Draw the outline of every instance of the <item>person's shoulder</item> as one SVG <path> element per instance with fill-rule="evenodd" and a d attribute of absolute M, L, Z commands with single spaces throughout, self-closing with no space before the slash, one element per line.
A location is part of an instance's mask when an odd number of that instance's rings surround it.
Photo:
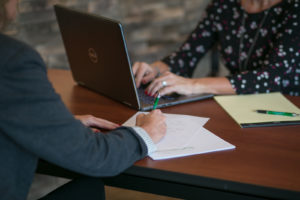
<path fill-rule="evenodd" d="M 0 33 L 0 58 L 1 56 L 0 62 L 0 66 L 2 65 L 6 65 L 9 63 L 21 61 L 25 59 L 26 60 L 36 60 L 40 62 L 41 61 L 42 63 L 42 60 L 38 52 L 31 47 L 27 44 L 23 42 L 6 35 Z"/>
<path fill-rule="evenodd" d="M 23 42 L 13 38 L 13 37 L 8 36 L 0 33 L 0 50 L 1 54 L 5 52 L 8 53 L 12 53 L 9 51 L 11 48 L 12 52 L 16 52 L 16 50 L 18 50 L 22 49 L 30 51 L 34 51 L 30 46 Z"/>
<path fill-rule="evenodd" d="M 26 56 L 30 56 L 29 55 L 36 57 L 36 56 L 39 57 L 39 55 L 36 50 L 35 50 L 27 44 L 23 42 L 6 35 L 0 33 L 0 54 L 2 58 L 6 57 L 7 58 L 14 57 L 18 55 L 18 54 L 22 55 L 26 54 Z"/>

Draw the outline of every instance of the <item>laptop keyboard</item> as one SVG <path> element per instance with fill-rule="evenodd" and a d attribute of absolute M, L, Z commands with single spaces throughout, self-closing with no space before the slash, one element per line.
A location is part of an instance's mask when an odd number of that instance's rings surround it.
<path fill-rule="evenodd" d="M 146 95 L 145 92 L 145 90 L 144 89 L 140 87 L 137 92 L 138 92 L 139 100 L 145 104 L 153 104 L 155 99 L 154 97 Z"/>
<path fill-rule="evenodd" d="M 151 96 L 145 94 L 145 90 L 144 87 L 141 87 L 137 89 L 138 94 L 139 98 L 139 100 L 145 104 L 153 104 L 155 100 L 155 98 Z M 165 102 L 173 100 L 179 97 L 179 95 L 177 94 L 172 94 L 170 95 L 165 95 L 160 98 L 160 102 Z"/>

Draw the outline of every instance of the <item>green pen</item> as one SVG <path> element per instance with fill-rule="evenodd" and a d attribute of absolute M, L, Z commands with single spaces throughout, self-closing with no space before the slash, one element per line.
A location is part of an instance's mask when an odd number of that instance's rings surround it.
<path fill-rule="evenodd" d="M 267 114 L 276 115 L 286 116 L 293 117 L 300 116 L 300 114 L 287 112 L 274 111 L 266 110 L 256 110 L 257 113 Z"/>
<path fill-rule="evenodd" d="M 157 106 L 158 102 L 160 98 L 160 95 L 158 91 L 157 94 L 157 95 L 154 102 L 153 106 L 153 110 L 155 110 Z"/>

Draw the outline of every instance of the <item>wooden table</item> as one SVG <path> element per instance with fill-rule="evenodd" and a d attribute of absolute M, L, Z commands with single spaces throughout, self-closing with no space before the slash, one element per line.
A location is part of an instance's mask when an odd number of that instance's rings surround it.
<path fill-rule="evenodd" d="M 154 161 L 148 157 L 136 163 L 119 176 L 105 179 L 106 184 L 131 189 L 187 199 L 300 199 L 300 126 L 290 126 L 255 128 L 242 128 L 212 99 L 179 105 L 162 109 L 166 113 L 185 114 L 211 118 L 204 127 L 228 142 L 235 145 L 237 149 L 166 160 Z M 49 70 L 49 77 L 56 90 L 61 96 L 67 107 L 75 114 L 92 114 L 122 124 L 137 111 L 75 84 L 69 71 L 61 70 Z M 66 177 L 73 177 L 79 175 L 62 169 L 55 169 L 43 166 L 39 172 Z M 300 107 L 300 97 L 293 97 L 287 96 L 293 103 Z"/>

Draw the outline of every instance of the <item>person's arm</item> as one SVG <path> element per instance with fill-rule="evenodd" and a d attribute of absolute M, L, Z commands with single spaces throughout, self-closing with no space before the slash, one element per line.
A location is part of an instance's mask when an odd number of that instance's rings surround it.
<path fill-rule="evenodd" d="M 170 71 L 178 75 L 187 77 L 191 77 L 196 66 L 199 61 L 208 51 L 216 42 L 218 38 L 218 20 L 220 20 L 220 17 L 218 17 L 217 9 L 219 5 L 219 1 L 213 1 L 207 8 L 203 16 L 202 20 L 198 23 L 196 27 L 189 35 L 186 40 L 179 49 L 163 59 L 159 61 L 154 62 L 150 64 L 143 62 L 138 62 L 134 63 L 133 68 L 133 73 L 135 76 L 135 81 L 138 88 L 142 84 L 146 84 L 165 72 Z"/>
<path fill-rule="evenodd" d="M 277 35 L 265 60 L 261 65 L 261 67 L 255 70 L 248 71 L 233 75 L 227 77 L 237 94 L 266 93 L 278 91 L 287 94 L 299 96 L 300 92 L 299 78 L 300 74 L 300 35 L 300 15 L 299 17 L 300 8 L 293 5 L 290 8 L 287 12 L 286 16 L 282 22 L 280 22 L 284 27 L 278 29 Z"/>
<path fill-rule="evenodd" d="M 160 95 L 164 95 L 168 94 L 175 93 L 183 95 L 189 95 L 206 93 L 209 94 L 235 94 L 234 90 L 228 79 L 224 77 L 217 77 L 195 78 L 187 78 L 173 74 L 175 73 L 167 72 L 162 75 L 151 82 L 151 83 L 146 90 L 147 94 L 151 96 L 155 95 L 158 90 Z M 165 82 L 165 86 L 163 86 L 163 82 Z"/>
<path fill-rule="evenodd" d="M 150 95 L 155 94 L 160 88 L 160 93 L 163 95 L 168 93 L 175 92 L 186 95 L 196 93 L 230 94 L 241 94 L 264 93 L 279 91 L 283 93 L 297 96 L 300 95 L 299 76 L 299 72 L 300 54 L 299 50 L 300 46 L 299 32 L 300 32 L 299 16 L 300 8 L 292 5 L 287 12 L 286 16 L 281 24 L 285 26 L 278 29 L 278 33 L 266 58 L 259 68 L 228 76 L 226 78 L 222 77 L 218 78 L 209 78 L 189 79 L 177 76 L 174 74 L 168 73 L 154 80 L 149 86 L 147 90 Z M 166 81 L 167 87 L 162 88 L 162 81 Z M 177 55 L 174 56 L 177 60 Z"/>
<path fill-rule="evenodd" d="M 151 81 L 158 77 L 163 73 L 170 71 L 169 66 L 163 62 L 161 61 L 156 61 L 150 65 L 150 64 L 143 62 L 135 62 L 132 69 L 135 76 L 135 78 L 136 86 L 139 88 L 141 84 L 146 84 Z"/>
<path fill-rule="evenodd" d="M 228 79 L 224 77 L 207 77 L 203 78 L 199 78 L 191 79 L 191 87 L 189 87 L 193 90 L 189 93 L 192 94 L 199 94 L 203 93 L 214 94 L 235 94 L 235 92 L 233 88 Z"/>
<path fill-rule="evenodd" d="M 109 132 L 108 134 L 95 134 L 91 129 L 86 127 L 70 113 L 54 90 L 47 78 L 46 70 L 42 61 L 37 53 L 25 49 L 17 52 L 14 57 L 8 60 L 6 69 L 1 71 L 1 79 L 0 89 L 1 93 L 0 104 L 0 127 L 2 133 L 5 134 L 26 151 L 30 152 L 38 157 L 62 167 L 84 174 L 94 176 L 109 176 L 117 174 L 131 165 L 136 161 L 146 156 L 148 152 L 147 146 L 141 137 L 131 128 L 121 127 Z"/>
<path fill-rule="evenodd" d="M 149 155 L 154 152 L 157 148 L 155 144 L 156 143 L 160 140 L 162 136 L 158 134 L 150 134 L 153 132 L 157 133 L 158 132 L 164 134 L 165 132 L 166 131 L 162 131 L 152 130 L 155 129 L 160 129 L 165 127 L 160 125 L 161 121 L 164 121 L 164 119 L 161 119 L 162 115 L 160 110 L 156 109 L 157 110 L 152 111 L 147 115 L 149 116 L 144 115 L 140 114 L 137 118 L 141 121 L 137 121 L 137 125 L 141 125 L 139 126 L 135 126 L 131 128 L 140 136 L 145 143 L 147 147 L 148 152 L 147 155 Z M 87 127 L 90 127 L 94 132 L 95 133 L 100 133 L 99 129 L 103 129 L 112 130 L 120 127 L 120 125 L 110 121 L 90 115 L 75 115 L 74 117 L 79 120 Z M 148 132 L 143 128 L 147 128 L 146 127 L 142 128 L 142 124 L 140 123 L 149 124 L 150 120 L 152 124 L 153 123 L 148 131 Z M 147 116 L 149 118 L 150 115 L 152 119 L 149 120 L 145 119 Z M 153 113 L 158 113 L 158 115 L 156 114 L 152 118 Z M 144 117 L 140 120 L 141 117 L 140 115 Z"/>
<path fill-rule="evenodd" d="M 221 19 L 220 15 L 217 11 L 220 5 L 220 1 L 212 1 L 207 7 L 204 13 L 202 18 L 196 26 L 194 30 L 190 33 L 185 42 L 181 45 L 179 49 L 163 59 L 162 58 L 162 62 L 166 64 L 170 69 L 171 72 L 181 76 L 187 77 L 191 77 L 197 65 L 200 60 L 213 46 L 217 42 L 218 38 L 218 25 Z"/>

